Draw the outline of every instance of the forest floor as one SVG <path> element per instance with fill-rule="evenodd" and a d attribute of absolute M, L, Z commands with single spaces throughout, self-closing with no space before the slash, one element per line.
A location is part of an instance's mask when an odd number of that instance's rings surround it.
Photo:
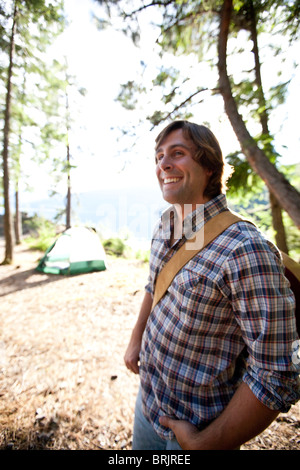
<path fill-rule="evenodd" d="M 74 450 L 131 450 L 133 414 L 138 384 L 138 377 L 130 373 L 123 363 L 123 356 L 140 306 L 147 277 L 147 265 L 135 259 L 109 258 L 107 271 L 69 277 L 43 274 L 34 271 L 41 252 L 29 250 L 24 244 L 16 247 L 14 264 L 0 267 L 0 449 L 24 450 L 35 449 Z M 245 450 L 295 450 L 300 448 L 300 402 L 285 414 L 281 414 L 266 431 L 241 447 Z M 0 241 L 0 255 L 3 260 L 3 241 Z"/>

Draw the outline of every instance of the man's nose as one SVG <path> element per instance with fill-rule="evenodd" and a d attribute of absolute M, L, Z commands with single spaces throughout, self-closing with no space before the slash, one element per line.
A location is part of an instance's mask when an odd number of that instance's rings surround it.
<path fill-rule="evenodd" d="M 160 169 L 164 171 L 168 170 L 172 168 L 172 163 L 171 159 L 168 155 L 164 155 L 159 161 L 159 165 Z"/>

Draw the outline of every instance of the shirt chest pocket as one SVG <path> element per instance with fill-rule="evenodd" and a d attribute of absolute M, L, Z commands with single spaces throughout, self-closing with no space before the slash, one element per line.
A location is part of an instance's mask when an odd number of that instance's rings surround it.
<path fill-rule="evenodd" d="M 171 296 L 175 307 L 173 313 L 178 316 L 181 323 L 189 327 L 199 327 L 201 322 L 201 315 L 199 315 L 202 309 L 202 303 L 203 293 L 205 290 L 205 278 L 197 271 L 184 268 L 176 275 L 169 289 L 169 293 Z"/>
<path fill-rule="evenodd" d="M 186 268 L 182 268 L 179 272 L 175 277 L 172 284 L 172 287 L 182 293 L 184 293 L 188 291 L 193 291 L 193 290 L 198 288 L 201 277 L 203 278 L 199 272 L 197 269 L 197 271 L 192 269 Z"/>
<path fill-rule="evenodd" d="M 217 287 L 213 277 L 207 273 L 205 267 L 197 265 L 195 269 L 191 268 L 188 263 L 175 277 L 172 284 L 169 289 L 170 295 L 172 296 L 175 308 L 174 312 L 178 317 L 181 323 L 190 329 L 200 330 L 205 326 L 205 330 L 210 329 L 210 325 L 215 320 L 213 320 L 216 307 L 222 303 L 223 299 L 222 295 Z"/>

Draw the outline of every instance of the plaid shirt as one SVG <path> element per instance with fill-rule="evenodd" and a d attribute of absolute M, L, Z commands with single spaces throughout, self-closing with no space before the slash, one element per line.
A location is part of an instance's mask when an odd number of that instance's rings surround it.
<path fill-rule="evenodd" d="M 183 267 L 177 274 L 167 292 L 150 314 L 143 336 L 140 358 L 140 374 L 144 414 L 153 425 L 157 433 L 164 439 L 173 439 L 173 432 L 159 425 L 159 417 L 165 414 L 174 418 L 188 420 L 200 429 L 206 426 L 221 413 L 242 381 L 246 383 L 258 399 L 271 409 L 286 411 L 299 399 L 299 365 L 292 362 L 293 342 L 297 340 L 294 312 L 295 303 L 293 294 L 283 273 L 283 268 L 277 248 L 264 238 L 254 225 L 244 222 L 240 222 L 227 229 Z M 153 295 L 156 276 L 167 261 L 185 241 L 184 236 L 170 247 L 168 239 L 170 232 L 160 223 L 155 231 L 152 243 L 149 282 L 145 289 Z M 221 195 L 204 205 L 204 220 L 197 220 L 195 230 L 218 213 L 228 209 L 225 195 Z M 196 212 L 187 217 L 194 221 Z"/>

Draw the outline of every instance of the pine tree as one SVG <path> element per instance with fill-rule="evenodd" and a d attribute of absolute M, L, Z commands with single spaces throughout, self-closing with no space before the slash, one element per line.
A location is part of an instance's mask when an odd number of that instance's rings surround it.
<path fill-rule="evenodd" d="M 8 59 L 6 86 L 6 100 L 4 110 L 3 153 L 3 171 L 4 205 L 5 210 L 4 215 L 5 253 L 4 264 L 12 263 L 13 258 L 14 244 L 13 227 L 10 200 L 10 186 L 11 178 L 10 173 L 14 165 L 11 136 L 13 129 L 12 123 L 13 119 L 13 104 L 17 102 L 16 98 L 20 84 L 20 77 L 25 77 L 28 72 L 37 73 L 38 68 L 34 60 L 39 60 L 46 47 L 62 29 L 64 22 L 63 13 L 63 2 L 58 0 L 50 4 L 44 0 L 13 0 L 9 6 L 2 5 L 0 12 L 3 35 L 2 41 L 6 44 Z M 19 120 L 17 135 L 18 139 L 18 147 L 20 151 L 22 137 Z M 16 152 L 17 160 L 15 167 L 15 175 L 19 174 L 20 153 Z M 23 89 L 23 105 L 25 105 L 25 87 Z M 36 43 L 34 38 L 40 38 Z M 8 11 L 11 6 L 11 12 Z"/>
<path fill-rule="evenodd" d="M 242 28 L 244 20 L 242 12 L 252 5 L 261 14 L 260 27 L 265 23 L 272 28 L 279 20 L 282 27 L 280 33 L 288 36 L 291 41 L 298 39 L 297 35 L 299 20 L 299 10 L 296 6 L 296 2 L 263 1 L 265 2 L 235 1 L 228 0 L 218 1 L 208 0 L 204 2 L 197 0 L 179 2 L 175 0 L 152 1 L 146 4 L 136 2 L 134 11 L 128 2 L 121 0 L 117 2 L 102 2 L 117 6 L 127 25 L 127 29 L 134 37 L 138 37 L 138 24 L 136 20 L 139 14 L 147 9 L 154 8 L 161 12 L 160 35 L 157 41 L 161 47 L 162 54 L 170 52 L 176 55 L 187 55 L 192 54 L 202 61 L 209 60 L 213 68 L 218 71 L 218 81 L 209 89 L 198 84 L 192 91 L 188 85 L 184 91 L 184 85 L 188 84 L 190 77 L 181 73 L 176 77 L 177 72 L 174 67 L 167 69 L 162 69 L 159 79 L 161 85 L 165 86 L 165 92 L 162 99 L 164 105 L 150 116 L 151 122 L 156 125 L 166 120 L 175 119 L 179 117 L 189 118 L 193 116 L 192 107 L 201 101 L 203 95 L 208 91 L 222 95 L 226 112 L 230 122 L 248 162 L 255 172 L 264 180 L 270 191 L 289 214 L 298 228 L 300 228 L 300 194 L 275 167 L 274 161 L 270 161 L 265 140 L 264 145 L 260 145 L 263 140 L 264 130 L 259 143 L 250 133 L 233 94 L 232 86 L 234 77 L 229 76 L 227 69 L 227 63 L 229 55 L 227 44 L 229 36 Z M 131 81 L 130 88 L 124 85 L 119 98 L 121 102 L 125 96 L 127 101 L 133 103 L 135 90 L 140 89 L 139 85 Z M 258 103 L 257 113 L 261 114 L 261 108 Z M 168 92 L 166 85 L 169 80 Z"/>

